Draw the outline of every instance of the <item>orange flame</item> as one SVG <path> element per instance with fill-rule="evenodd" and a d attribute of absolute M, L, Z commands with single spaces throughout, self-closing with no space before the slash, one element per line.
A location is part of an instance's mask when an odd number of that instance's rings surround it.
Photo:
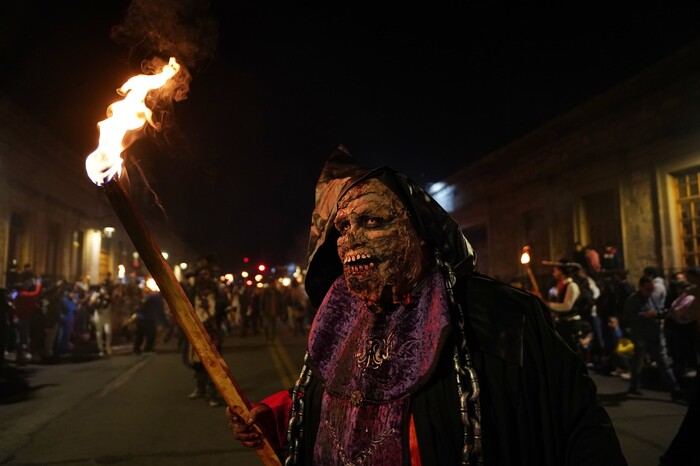
<path fill-rule="evenodd" d="M 99 143 L 97 149 L 86 158 L 86 169 L 89 177 L 96 185 L 102 185 L 121 173 L 121 168 L 123 161 L 121 154 L 127 147 L 124 141 L 127 132 L 140 129 L 147 123 L 155 127 L 152 118 L 152 111 L 145 105 L 145 100 L 149 91 L 163 86 L 181 69 L 175 58 L 171 57 L 168 64 L 163 66 L 161 72 L 153 75 L 138 75 L 130 78 L 117 92 L 125 98 L 110 105 L 107 110 L 108 118 L 98 123 L 100 131 Z"/>
<path fill-rule="evenodd" d="M 523 249 L 522 254 L 520 260 L 522 265 L 527 265 L 530 263 L 531 259 L 530 254 L 530 250 L 529 246 L 524 246 Z"/>

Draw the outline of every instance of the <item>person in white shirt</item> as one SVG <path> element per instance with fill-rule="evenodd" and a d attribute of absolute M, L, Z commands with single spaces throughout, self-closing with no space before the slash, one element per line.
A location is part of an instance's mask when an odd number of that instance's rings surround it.
<path fill-rule="evenodd" d="M 581 318 L 576 308 L 576 303 L 581 293 L 578 285 L 571 277 L 582 268 L 579 264 L 570 262 L 567 260 L 563 259 L 554 265 L 552 276 L 554 277 L 557 282 L 549 299 L 544 301 L 552 313 L 552 317 L 557 331 L 562 338 L 570 347 L 574 352 L 578 352 L 579 340 L 579 331 Z"/>

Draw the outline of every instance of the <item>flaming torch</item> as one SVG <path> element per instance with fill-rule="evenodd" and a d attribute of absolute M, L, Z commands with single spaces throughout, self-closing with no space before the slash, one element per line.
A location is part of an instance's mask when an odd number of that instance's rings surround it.
<path fill-rule="evenodd" d="M 532 287 L 533 293 L 539 296 L 540 292 L 536 279 L 531 269 L 530 264 L 531 260 L 530 253 L 530 246 L 524 246 L 522 252 L 521 256 L 520 261 L 526 268 Z"/>
<path fill-rule="evenodd" d="M 98 123 L 100 130 L 99 144 L 96 150 L 86 158 L 86 166 L 88 175 L 94 183 L 101 187 L 173 313 L 228 406 L 239 406 L 243 411 L 246 418 L 252 405 L 232 376 L 226 363 L 213 344 L 187 297 L 150 233 L 141 215 L 120 180 L 124 170 L 121 154 L 128 146 L 125 136 L 133 141 L 133 134 L 147 123 L 153 126 L 152 112 L 146 105 L 145 100 L 149 91 L 162 88 L 180 71 L 180 66 L 173 57 L 157 74 L 134 76 L 117 91 L 125 98 L 109 106 L 107 113 L 108 118 Z M 281 465 L 280 460 L 261 431 L 264 441 L 256 451 L 265 465 Z"/>

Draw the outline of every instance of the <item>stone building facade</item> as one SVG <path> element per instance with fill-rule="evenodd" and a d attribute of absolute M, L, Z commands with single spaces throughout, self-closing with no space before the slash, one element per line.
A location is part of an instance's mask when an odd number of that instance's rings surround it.
<path fill-rule="evenodd" d="M 85 155 L 72 152 L 6 97 L 0 94 L 0 262 L 3 266 L 0 272 L 0 286 L 12 286 L 7 282 L 10 265 L 14 260 L 21 268 L 28 263 L 37 275 L 98 283 L 110 273 L 115 280 L 119 277 L 119 265 L 124 265 L 125 273 L 135 272 L 142 274 L 148 273 L 139 262 L 133 246 L 101 191 L 86 177 L 84 161 Z M 185 244 L 158 224 L 151 226 L 163 251 L 169 251 L 170 263 L 177 264 L 196 259 Z"/>
<path fill-rule="evenodd" d="M 536 130 L 465 167 L 438 185 L 432 192 L 451 212 L 475 247 L 480 270 L 507 281 L 525 274 L 519 259 L 523 246 L 531 246 L 532 269 L 542 282 L 548 282 L 551 268 L 541 265 L 543 260 L 571 259 L 576 240 L 599 251 L 609 244 L 617 247 L 634 283 L 645 266 L 659 266 L 666 274 L 700 262 L 700 48 L 700 43 L 678 52 L 627 81 L 571 110 Z"/>

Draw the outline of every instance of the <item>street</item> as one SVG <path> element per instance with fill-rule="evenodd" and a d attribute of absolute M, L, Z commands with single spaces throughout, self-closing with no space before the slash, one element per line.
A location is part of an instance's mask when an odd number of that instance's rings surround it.
<path fill-rule="evenodd" d="M 127 344 L 117 347 L 116 354 L 109 358 L 90 358 L 53 365 L 29 365 L 18 368 L 28 386 L 21 386 L 21 379 L 3 380 L 0 414 L 0 465 L 86 465 L 93 464 L 134 465 L 163 465 L 186 464 L 211 466 L 226 465 L 259 465 L 260 461 L 255 454 L 240 446 L 229 431 L 223 407 L 210 408 L 205 399 L 190 400 L 187 396 L 194 387 L 191 370 L 184 366 L 174 340 L 156 347 L 156 354 L 134 356 Z M 644 389 L 643 395 L 631 398 L 623 395 L 628 383 L 620 378 L 591 374 L 598 386 L 601 401 L 611 416 L 629 464 L 635 466 L 654 466 L 673 437 L 686 409 L 685 405 L 673 403 L 667 393 Z M 268 346 L 260 334 L 241 339 L 236 331 L 225 340 L 223 354 L 232 372 L 249 398 L 254 401 L 292 385 L 301 364 L 305 347 L 305 337 L 295 337 L 286 325 L 278 324 L 278 343 Z"/>

